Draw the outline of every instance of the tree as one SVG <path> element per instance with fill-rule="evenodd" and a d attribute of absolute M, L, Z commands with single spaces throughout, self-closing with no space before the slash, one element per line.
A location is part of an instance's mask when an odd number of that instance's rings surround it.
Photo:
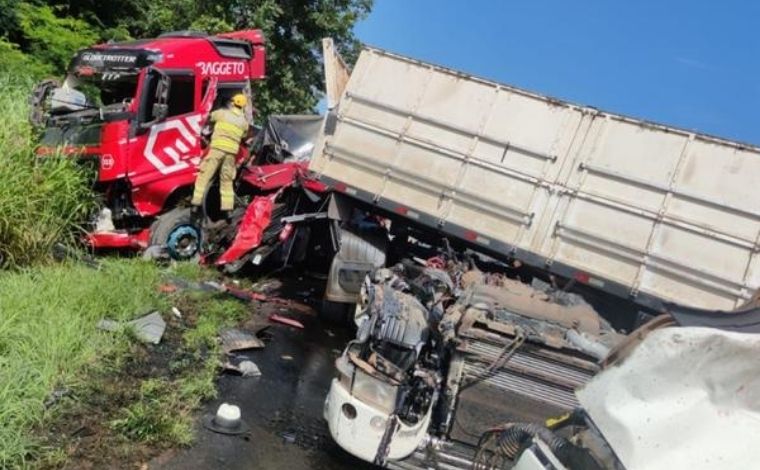
<path fill-rule="evenodd" d="M 324 37 L 333 37 L 338 48 L 350 62 L 358 50 L 358 42 L 353 32 L 353 26 L 370 12 L 374 0 L 38 0 L 0 0 L 0 36 L 19 46 L 20 51 L 32 56 L 47 67 L 62 72 L 76 49 L 104 40 L 121 40 L 156 36 L 167 31 L 192 29 L 215 33 L 251 28 L 262 29 L 267 39 L 267 79 L 255 85 L 255 103 L 261 117 L 276 113 L 300 113 L 313 111 L 319 100 L 322 87 L 320 40 Z"/>
<path fill-rule="evenodd" d="M 322 88 L 322 78 L 320 49 L 322 37 L 332 37 L 340 51 L 350 59 L 357 54 L 359 43 L 353 32 L 353 26 L 370 12 L 373 0 L 165 0 L 157 2 L 152 0 L 136 0 L 145 2 L 144 7 L 145 16 L 134 20 L 126 27 L 136 36 L 152 36 L 168 30 L 191 29 L 215 33 L 248 28 L 261 28 L 267 39 L 267 78 L 262 82 L 255 84 L 255 103 L 261 116 L 276 113 L 295 113 L 312 112 L 318 103 Z"/>

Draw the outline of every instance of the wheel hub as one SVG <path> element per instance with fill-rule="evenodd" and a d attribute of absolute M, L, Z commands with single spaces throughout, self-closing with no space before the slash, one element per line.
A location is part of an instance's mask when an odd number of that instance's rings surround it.
<path fill-rule="evenodd" d="M 198 229 L 190 225 L 180 225 L 173 229 L 167 240 L 167 250 L 170 256 L 175 259 L 182 260 L 190 259 L 198 252 L 200 243 L 200 234 Z"/>

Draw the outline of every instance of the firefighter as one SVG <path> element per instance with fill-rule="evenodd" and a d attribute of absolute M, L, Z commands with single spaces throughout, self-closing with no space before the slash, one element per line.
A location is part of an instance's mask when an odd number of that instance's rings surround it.
<path fill-rule="evenodd" d="M 201 206 L 205 191 L 218 169 L 220 173 L 220 195 L 222 211 L 231 211 L 234 206 L 234 194 L 233 183 L 236 171 L 236 158 L 241 142 L 248 134 L 250 124 L 245 115 L 244 110 L 248 100 L 244 94 L 240 93 L 234 96 L 227 107 L 213 112 L 210 117 L 210 122 L 214 123 L 214 128 L 210 143 L 210 150 L 201 163 L 195 183 L 194 191 L 191 203 L 195 206 Z"/>

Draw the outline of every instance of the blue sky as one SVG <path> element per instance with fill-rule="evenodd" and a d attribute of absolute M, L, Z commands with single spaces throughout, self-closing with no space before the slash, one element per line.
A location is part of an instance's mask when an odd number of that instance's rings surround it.
<path fill-rule="evenodd" d="M 375 0 L 375 6 L 369 18 L 356 26 L 358 37 L 367 44 L 581 104 L 685 128 L 760 145 L 760 0 L 738 0 L 634 0 L 490 0 Z"/>

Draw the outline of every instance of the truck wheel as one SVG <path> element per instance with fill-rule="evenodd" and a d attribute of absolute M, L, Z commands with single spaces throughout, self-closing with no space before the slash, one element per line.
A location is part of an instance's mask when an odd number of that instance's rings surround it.
<path fill-rule="evenodd" d="M 158 217 L 151 227 L 151 236 L 150 241 L 151 245 L 166 246 L 166 251 L 172 259 L 183 261 L 193 259 L 198 255 L 201 244 L 201 233 L 200 228 L 193 224 L 191 219 L 191 208 L 175 208 Z"/>
<path fill-rule="evenodd" d="M 320 319 L 328 323 L 334 324 L 347 325 L 350 323 L 352 314 L 355 308 L 355 304 L 337 302 L 333 302 L 325 299 L 323 299 L 320 311 L 319 312 Z"/>

